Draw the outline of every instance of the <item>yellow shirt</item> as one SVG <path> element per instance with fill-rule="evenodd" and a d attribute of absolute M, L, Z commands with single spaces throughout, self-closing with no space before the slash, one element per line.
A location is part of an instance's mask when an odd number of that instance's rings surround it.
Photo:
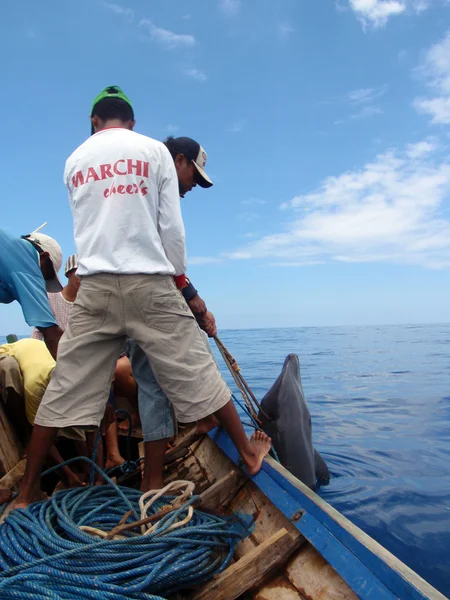
<path fill-rule="evenodd" d="M 5 344 L 0 347 L 0 355 L 5 354 L 14 357 L 19 364 L 24 382 L 24 392 L 25 398 L 26 416 L 29 422 L 33 424 L 38 409 L 56 363 L 49 352 L 45 343 L 36 339 L 26 338 L 11 344 Z"/>

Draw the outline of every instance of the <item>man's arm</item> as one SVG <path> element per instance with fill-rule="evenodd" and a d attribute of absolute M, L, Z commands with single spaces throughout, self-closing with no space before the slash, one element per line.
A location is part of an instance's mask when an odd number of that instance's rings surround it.
<path fill-rule="evenodd" d="M 43 341 L 44 341 L 50 353 L 55 361 L 57 358 L 57 352 L 59 341 L 63 334 L 62 330 L 59 326 L 55 325 L 50 327 L 44 328 L 38 327 L 39 331 L 43 334 Z"/>
<path fill-rule="evenodd" d="M 213 337 L 217 335 L 217 330 L 214 315 L 207 310 L 206 304 L 203 299 L 199 296 L 198 292 L 189 279 L 183 274 L 174 278 L 175 283 L 195 316 L 200 327 L 207 333 L 209 337 Z"/>
<path fill-rule="evenodd" d="M 159 202 L 158 229 L 167 258 L 171 262 L 175 269 L 175 275 L 180 275 L 185 273 L 186 269 L 186 260 L 185 231 L 181 213 L 178 180 L 173 160 L 169 152 L 163 145 L 161 151 L 161 165 L 159 185 Z"/>
<path fill-rule="evenodd" d="M 58 326 L 50 306 L 46 290 L 44 279 L 37 263 L 30 264 L 28 272 L 21 272 L 13 273 L 11 277 L 14 290 L 14 294 L 21 306 L 24 318 L 28 325 L 36 327 L 43 335 L 44 341 L 53 357 L 56 361 L 56 356 L 58 344 L 63 332 Z"/>

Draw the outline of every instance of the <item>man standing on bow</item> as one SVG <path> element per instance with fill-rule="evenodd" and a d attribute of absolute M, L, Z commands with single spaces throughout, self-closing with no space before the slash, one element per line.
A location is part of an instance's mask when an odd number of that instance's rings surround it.
<path fill-rule="evenodd" d="M 214 414 L 225 428 L 236 446 L 250 475 L 257 474 L 270 448 L 270 438 L 260 433 L 247 438 L 228 389 L 209 353 L 194 317 L 173 282 L 173 277 L 186 272 L 186 253 L 184 227 L 181 215 L 177 176 L 172 157 L 164 144 L 133 131 L 135 123 L 131 102 L 116 85 L 102 91 L 92 104 L 91 121 L 94 134 L 73 152 L 66 162 L 65 175 L 73 217 L 81 283 L 78 298 L 72 309 L 68 325 L 60 344 L 57 364 L 36 416 L 25 474 L 20 486 L 16 507 L 25 508 L 39 496 L 39 472 L 59 427 L 98 426 L 103 415 L 116 363 L 127 338 L 133 338 L 144 351 L 161 386 L 171 403 L 178 419 L 183 422 L 193 422 Z"/>

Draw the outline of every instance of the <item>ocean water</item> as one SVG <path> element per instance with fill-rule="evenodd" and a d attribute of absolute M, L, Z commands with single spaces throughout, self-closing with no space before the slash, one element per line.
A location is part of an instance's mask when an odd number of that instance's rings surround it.
<path fill-rule="evenodd" d="M 280 373 L 286 355 L 293 352 L 299 355 L 304 390 L 312 418 L 314 444 L 326 461 L 332 474 L 330 484 L 319 491 L 323 498 L 443 593 L 450 597 L 450 324 L 358 327 L 317 327 L 286 329 L 231 330 L 221 333 L 220 338 L 238 362 L 247 381 L 260 400 Z"/>
<path fill-rule="evenodd" d="M 258 398 L 262 398 L 280 373 L 286 354 L 299 354 L 303 386 L 312 417 L 314 444 L 325 459 L 332 474 L 330 484 L 319 491 L 322 497 L 443 593 L 450 597 L 450 324 L 360 327 L 328 327 L 284 329 L 231 330 L 220 332 L 220 337 L 241 366 L 242 372 Z"/>

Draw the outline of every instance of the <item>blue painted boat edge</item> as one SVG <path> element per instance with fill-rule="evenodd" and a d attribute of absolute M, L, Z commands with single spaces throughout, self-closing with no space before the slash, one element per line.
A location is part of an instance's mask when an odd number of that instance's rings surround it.
<path fill-rule="evenodd" d="M 306 514 L 294 524 L 318 550 L 356 593 L 365 600 L 376 598 L 399 598 L 403 600 L 447 600 L 444 596 L 347 519 L 339 513 L 272 459 L 268 459 L 264 463 L 262 470 L 253 480 L 261 490 L 288 518 L 292 518 L 296 511 L 301 510 Z M 217 429 L 210 432 L 210 437 L 235 464 L 240 464 L 240 458 L 235 447 L 226 433 L 222 430 Z M 389 557 L 390 562 L 395 562 L 395 565 L 390 564 L 377 554 L 377 550 Z M 373 551 L 364 544 L 368 541 L 376 547 Z M 345 553 L 345 562 L 339 559 L 339 553 Z M 365 585 L 361 583 L 359 575 L 363 575 L 366 579 Z M 343 521 L 348 528 L 344 527 L 338 520 Z M 352 573 L 350 569 L 356 569 L 357 573 Z M 337 520 L 329 513 L 335 513 Z M 384 591 L 379 588 L 381 583 Z M 377 595 L 372 595 L 376 591 Z"/>

